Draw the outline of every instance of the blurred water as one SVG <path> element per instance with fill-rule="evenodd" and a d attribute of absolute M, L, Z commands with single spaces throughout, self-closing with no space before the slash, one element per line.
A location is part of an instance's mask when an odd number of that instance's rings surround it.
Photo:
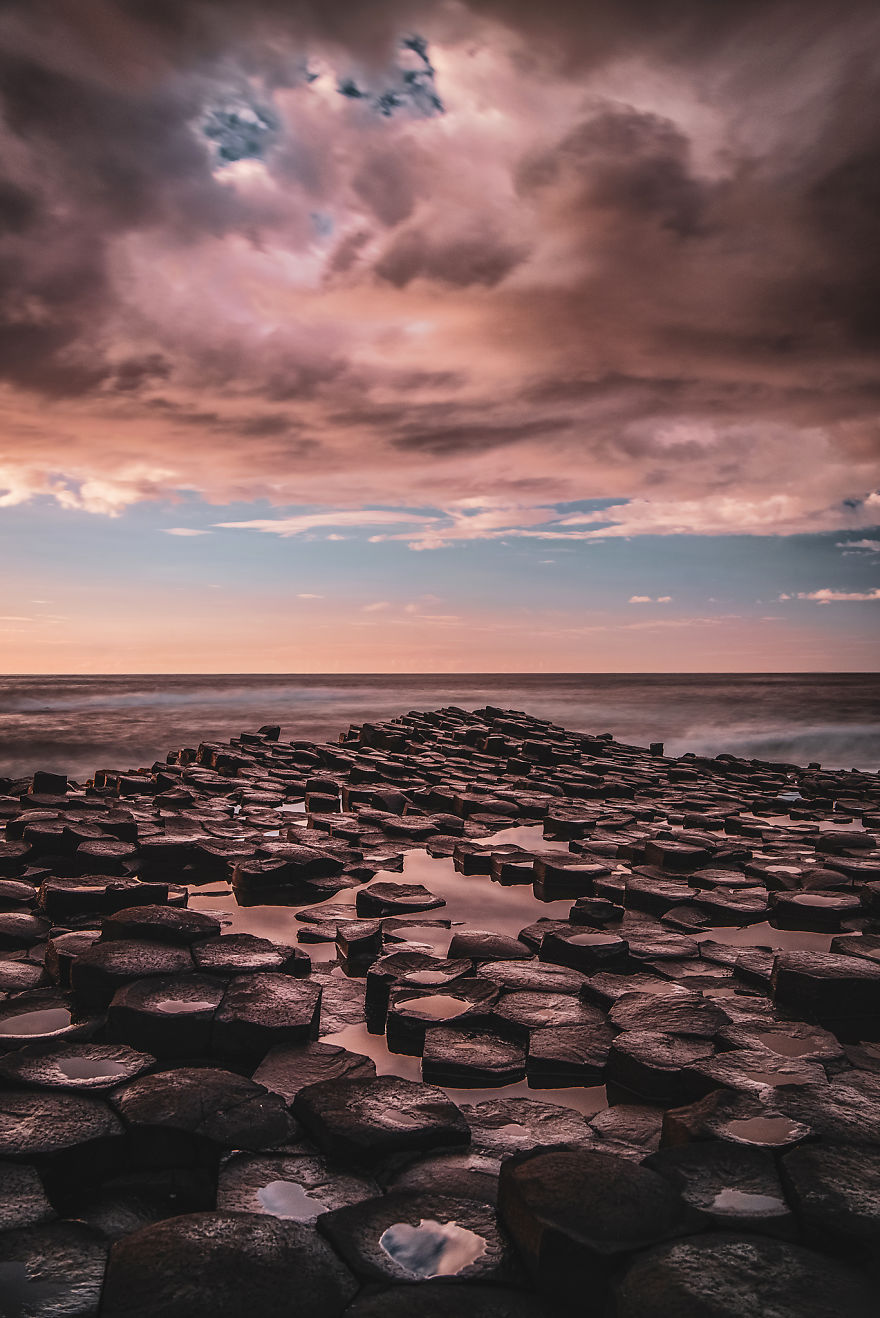
<path fill-rule="evenodd" d="M 451 703 L 470 709 L 488 703 L 524 710 L 576 730 L 613 733 L 618 739 L 639 744 L 663 740 L 669 753 L 731 753 L 803 763 L 816 760 L 829 767 L 876 769 L 880 764 L 880 674 L 662 675 L 393 675 L 214 675 L 0 677 L 0 775 L 26 775 L 37 767 L 68 772 L 74 779 L 88 778 L 97 767 L 127 768 L 150 764 L 171 749 L 205 740 L 222 740 L 265 723 L 281 723 L 283 737 L 333 741 L 348 724 Z"/>

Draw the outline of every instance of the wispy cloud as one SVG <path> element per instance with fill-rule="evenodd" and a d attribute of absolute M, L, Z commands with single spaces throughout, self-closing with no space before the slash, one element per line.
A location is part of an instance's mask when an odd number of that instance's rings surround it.
<path fill-rule="evenodd" d="M 839 542 L 836 547 L 847 552 L 880 553 L 880 540 L 868 539 L 862 539 L 848 542 Z"/>
<path fill-rule="evenodd" d="M 341 510 L 297 514 L 280 518 L 267 518 L 244 521 L 218 522 L 214 525 L 220 529 L 253 530 L 261 533 L 274 534 L 287 538 L 307 534 L 316 530 L 333 527 L 369 528 L 375 526 L 391 526 L 412 523 L 426 524 L 435 521 L 434 517 L 395 510 L 379 510 L 373 509 Z M 342 537 L 331 535 L 329 539 L 337 539 Z"/>
<path fill-rule="evenodd" d="M 828 588 L 822 588 L 811 592 L 799 592 L 792 594 L 779 594 L 779 601 L 800 600 L 813 601 L 820 604 L 827 604 L 841 602 L 869 602 L 880 601 L 880 589 L 875 589 L 868 591 L 853 591 L 835 590 Z"/>
<path fill-rule="evenodd" d="M 628 603 L 638 605 L 655 603 L 660 604 L 666 604 L 672 602 L 672 597 L 668 595 L 653 597 L 645 595 L 634 595 L 629 598 Z"/>
<path fill-rule="evenodd" d="M 181 527 L 176 527 L 172 528 L 163 528 L 165 534 L 180 537 L 197 537 L 211 534 L 211 532 L 206 530 L 193 528 Z"/>

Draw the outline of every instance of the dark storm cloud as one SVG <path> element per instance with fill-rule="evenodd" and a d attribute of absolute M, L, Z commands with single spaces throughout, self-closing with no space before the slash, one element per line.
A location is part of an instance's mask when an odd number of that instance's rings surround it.
<path fill-rule="evenodd" d="M 387 248 L 374 267 L 379 278 L 399 288 L 404 288 L 414 279 L 423 278 L 459 287 L 477 284 L 490 287 L 499 283 L 525 257 L 525 249 L 505 242 L 491 231 L 465 233 L 453 232 L 447 236 L 439 237 L 423 230 L 402 231 Z"/>
<path fill-rule="evenodd" d="M 504 446 L 525 440 L 542 438 L 568 428 L 569 422 L 564 419 L 548 419 L 530 422 L 499 424 L 470 424 L 464 422 L 454 427 L 439 427 L 435 429 L 414 429 L 392 438 L 393 447 L 402 451 L 413 451 L 438 456 L 452 456 Z"/>

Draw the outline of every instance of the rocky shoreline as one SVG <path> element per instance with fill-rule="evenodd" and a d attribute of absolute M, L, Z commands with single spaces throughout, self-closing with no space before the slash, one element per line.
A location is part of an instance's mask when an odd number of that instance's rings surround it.
<path fill-rule="evenodd" d="M 567 730 L 518 712 L 488 707 L 474 712 L 447 708 L 349 728 L 336 743 L 281 742 L 278 727 L 175 752 L 147 769 L 99 772 L 84 786 L 45 771 L 0 787 L 0 1312 L 13 1318 L 231 1318 L 454 1317 L 811 1318 L 875 1314 L 880 1252 L 880 782 L 879 775 L 733 758 L 679 757 Z"/>

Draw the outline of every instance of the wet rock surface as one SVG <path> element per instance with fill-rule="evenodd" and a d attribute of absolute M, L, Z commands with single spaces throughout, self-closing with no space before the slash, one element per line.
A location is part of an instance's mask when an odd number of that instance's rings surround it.
<path fill-rule="evenodd" d="M 0 1293 L 5 1313 L 14 1318 L 28 1318 L 32 1315 L 42 1318 L 89 1318 L 97 1313 L 101 1299 L 107 1253 L 107 1243 L 99 1234 L 77 1222 L 57 1222 L 45 1226 L 0 1232 Z"/>
<path fill-rule="evenodd" d="M 502 1166 L 499 1188 L 498 1215 L 514 1238 L 532 1277 L 546 1291 L 570 1302 L 587 1289 L 603 1296 L 613 1271 L 634 1252 L 686 1232 L 691 1223 L 683 1199 L 669 1183 L 655 1173 L 609 1154 L 587 1150 L 549 1151 L 509 1158 Z"/>
<path fill-rule="evenodd" d="M 615 1318 L 689 1318 L 711 1314 L 720 1318 L 745 1318 L 756 1313 L 773 1314 L 775 1318 L 829 1318 L 844 1313 L 853 1318 L 866 1318 L 875 1311 L 875 1297 L 860 1276 L 826 1258 L 801 1247 L 746 1235 L 712 1233 L 651 1250 L 637 1259 L 615 1291 Z"/>
<path fill-rule="evenodd" d="M 349 728 L 335 743 L 282 742 L 278 727 L 176 752 L 151 767 L 99 772 L 85 785 L 46 772 L 4 787 L 0 828 L 0 1298 L 11 1312 L 110 1316 L 284 1314 L 411 1314 L 524 1318 L 582 1313 L 584 1292 L 612 1318 L 863 1313 L 862 1277 L 876 1277 L 880 1231 L 880 782 L 877 775 L 750 759 L 665 755 L 490 706 L 472 713 L 452 707 Z"/>
<path fill-rule="evenodd" d="M 101 1311 L 103 1318 L 150 1318 L 161 1313 L 173 1318 L 239 1318 L 243 1313 L 258 1312 L 268 1318 L 288 1318 L 292 1311 L 309 1318 L 338 1318 L 357 1291 L 357 1283 L 343 1262 L 311 1226 L 256 1214 L 213 1212 L 179 1217 L 139 1230 L 114 1245 L 110 1256 Z"/>
<path fill-rule="evenodd" d="M 506 1288 L 484 1285 L 457 1285 L 452 1292 L 444 1283 L 426 1282 L 419 1285 L 416 1297 L 409 1287 L 401 1286 L 365 1295 L 354 1302 L 345 1312 L 345 1318 L 411 1318 L 414 1302 L 421 1318 L 552 1318 L 553 1310 L 540 1298 Z"/>
<path fill-rule="evenodd" d="M 223 1211 L 263 1213 L 286 1220 L 314 1223 L 322 1214 L 370 1199 L 379 1193 L 378 1185 L 367 1179 L 344 1174 L 313 1153 L 293 1153 L 281 1156 L 236 1154 L 222 1165 L 218 1183 L 217 1207 Z"/>
<path fill-rule="evenodd" d="M 500 1233 L 493 1208 L 477 1201 L 414 1191 L 393 1190 L 384 1195 L 319 1217 L 318 1226 L 352 1270 L 365 1281 L 411 1283 L 442 1277 L 449 1281 L 502 1281 L 515 1272 L 512 1253 L 505 1237 Z"/>
<path fill-rule="evenodd" d="M 344 1165 L 376 1166 L 398 1154 L 441 1147 L 467 1145 L 470 1140 L 470 1128 L 459 1110 L 440 1089 L 388 1076 L 380 1076 L 373 1079 L 349 1079 L 323 1082 L 300 1090 L 294 1102 L 294 1113 L 319 1147 Z"/>

